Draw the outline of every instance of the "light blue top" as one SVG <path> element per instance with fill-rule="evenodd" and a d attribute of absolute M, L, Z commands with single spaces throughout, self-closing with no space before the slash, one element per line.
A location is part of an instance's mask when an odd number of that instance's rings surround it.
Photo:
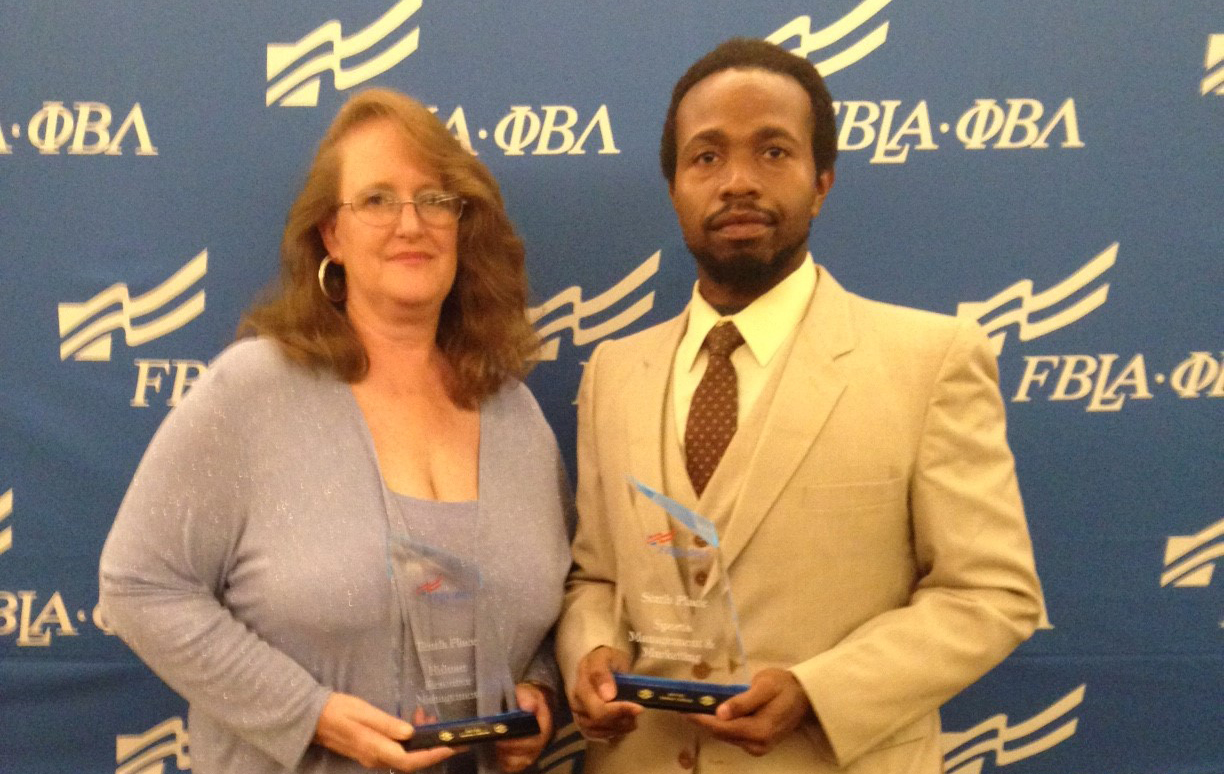
<path fill-rule="evenodd" d="M 308 370 L 289 361 L 272 341 L 251 338 L 225 350 L 156 433 L 134 477 L 103 550 L 100 571 L 100 599 L 109 624 L 156 673 L 189 701 L 190 750 L 195 774 L 299 772 L 330 774 L 365 771 L 357 764 L 310 744 L 321 708 L 332 690 L 354 694 L 389 712 L 396 711 L 402 620 L 387 565 L 389 493 L 381 479 L 369 430 L 347 384 L 328 373 Z M 573 516 L 569 490 L 553 434 L 526 387 L 513 382 L 480 405 L 479 500 L 472 538 L 513 678 L 539 680 L 558 687 L 549 631 L 559 611 L 570 557 L 567 534 Z"/>

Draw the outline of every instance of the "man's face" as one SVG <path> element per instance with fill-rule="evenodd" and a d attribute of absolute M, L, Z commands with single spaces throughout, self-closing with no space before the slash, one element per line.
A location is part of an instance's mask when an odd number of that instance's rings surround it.
<path fill-rule="evenodd" d="M 697 259 L 700 290 L 711 304 L 742 307 L 775 285 L 804 260 L 811 217 L 817 215 L 834 178 L 831 170 L 817 176 L 811 149 L 812 117 L 809 97 L 801 85 L 787 76 L 761 69 L 722 70 L 697 83 L 680 101 L 676 115 L 677 165 L 670 193 L 687 246 Z"/>

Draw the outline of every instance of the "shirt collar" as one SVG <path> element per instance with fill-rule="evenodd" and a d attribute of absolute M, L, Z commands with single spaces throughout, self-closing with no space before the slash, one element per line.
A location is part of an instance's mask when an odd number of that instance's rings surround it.
<path fill-rule="evenodd" d="M 740 311 L 730 316 L 722 316 L 702 297 L 695 282 L 689 307 L 686 330 L 677 352 L 677 361 L 690 371 L 695 364 L 703 342 L 711 329 L 720 321 L 729 320 L 735 323 L 752 355 L 760 367 L 766 367 L 790 334 L 802 319 L 811 300 L 817 281 L 817 271 L 809 253 L 800 266 L 775 286 Z"/>

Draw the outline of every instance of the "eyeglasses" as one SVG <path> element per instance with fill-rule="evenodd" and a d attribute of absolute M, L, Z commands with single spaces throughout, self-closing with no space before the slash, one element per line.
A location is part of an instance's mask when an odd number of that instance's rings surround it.
<path fill-rule="evenodd" d="M 390 226 L 400 219 L 403 205 L 411 204 L 415 208 L 417 216 L 427 225 L 439 227 L 454 225 L 462 214 L 466 201 L 456 194 L 439 191 L 422 191 L 410 199 L 401 199 L 386 191 L 372 191 L 360 194 L 350 201 L 340 202 L 340 207 L 349 206 L 356 217 L 365 224 L 376 227 Z"/>

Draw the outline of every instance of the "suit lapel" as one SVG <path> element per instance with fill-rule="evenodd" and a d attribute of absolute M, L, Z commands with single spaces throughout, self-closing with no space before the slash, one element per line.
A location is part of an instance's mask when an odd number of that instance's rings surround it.
<path fill-rule="evenodd" d="M 782 372 L 758 442 L 742 481 L 736 504 L 721 542 L 723 567 L 730 567 L 775 502 L 816 439 L 847 383 L 847 373 L 837 359 L 854 348 L 857 337 L 850 318 L 848 293 L 822 268 L 812 302 L 798 330 Z"/>
<path fill-rule="evenodd" d="M 628 371 L 628 382 L 624 387 L 631 395 L 630 399 L 619 403 L 626 411 L 625 419 L 629 451 L 629 469 L 622 472 L 636 478 L 656 491 L 665 492 L 664 460 L 663 453 L 664 425 L 674 354 L 685 329 L 687 317 L 687 311 L 658 327 L 657 335 L 644 344 L 641 360 Z M 635 490 L 628 494 L 640 527 L 640 536 L 643 541 L 649 536 L 668 532 L 671 528 L 667 513 Z M 666 593 L 682 594 L 684 587 L 676 561 L 654 562 L 655 567 L 667 568 L 658 581 L 667 584 Z M 628 492 L 631 484 L 626 480 L 623 484 Z"/>

